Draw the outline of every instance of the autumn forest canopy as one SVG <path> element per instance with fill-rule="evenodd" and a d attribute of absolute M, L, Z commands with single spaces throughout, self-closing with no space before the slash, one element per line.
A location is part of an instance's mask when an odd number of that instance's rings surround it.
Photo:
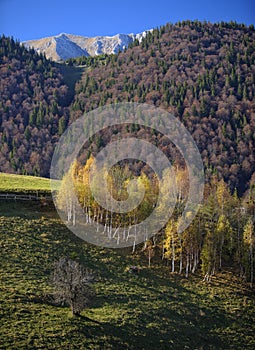
<path fill-rule="evenodd" d="M 73 59 L 61 65 L 48 61 L 45 57 L 25 48 L 13 39 L 2 36 L 0 44 L 1 93 L 0 110 L 0 136 L 1 140 L 0 159 L 0 171 L 49 176 L 49 167 L 55 144 L 68 125 L 89 110 L 108 104 L 126 101 L 131 101 L 152 104 L 171 112 L 182 121 L 193 137 L 201 153 L 207 178 L 216 175 L 218 179 L 224 179 L 232 192 L 236 189 L 241 196 L 254 182 L 254 75 L 255 65 L 254 40 L 255 32 L 253 26 L 248 27 L 234 22 L 213 24 L 187 21 L 174 24 L 167 24 L 149 33 L 140 44 L 136 41 L 124 52 L 114 55 Z M 96 153 L 110 137 L 106 134 L 94 138 L 91 152 Z M 162 146 L 169 157 L 173 146 L 169 145 L 162 135 L 158 135 L 157 144 Z M 74 81 L 80 66 L 83 66 L 82 78 Z"/>

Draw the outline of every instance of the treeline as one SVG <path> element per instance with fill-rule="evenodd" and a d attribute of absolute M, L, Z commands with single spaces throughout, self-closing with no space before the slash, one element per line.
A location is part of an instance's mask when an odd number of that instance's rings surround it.
<path fill-rule="evenodd" d="M 206 185 L 204 199 L 195 218 L 184 232 L 178 233 L 177 227 L 182 219 L 182 212 L 187 199 L 187 189 L 189 185 L 187 170 L 175 167 L 175 187 L 177 201 L 171 217 L 158 234 L 151 236 L 149 227 L 145 231 L 144 244 L 135 248 L 137 235 L 133 234 L 129 236 L 131 226 L 139 223 L 146 219 L 155 208 L 159 192 L 157 179 L 142 173 L 137 177 L 137 184 L 132 186 L 131 192 L 136 195 L 141 189 L 141 185 L 145 190 L 145 194 L 141 203 L 133 209 L 124 213 L 120 213 L 104 209 L 93 196 L 91 189 L 90 177 L 93 173 L 97 173 L 97 165 L 92 155 L 83 166 L 78 161 L 74 162 L 69 172 L 63 179 L 57 201 L 58 207 L 65 215 L 67 221 L 76 226 L 76 207 L 71 184 L 73 184 L 76 195 L 83 210 L 87 226 L 86 230 L 93 221 L 97 226 L 97 234 L 103 243 L 103 236 L 106 236 L 119 244 L 119 240 L 130 240 L 134 250 L 138 249 L 139 253 L 147 255 L 149 267 L 155 261 L 168 264 L 171 272 L 177 272 L 187 277 L 199 269 L 203 271 L 204 280 L 209 281 L 213 275 L 223 268 L 230 268 L 252 285 L 254 280 L 255 239 L 254 220 L 255 209 L 254 190 L 250 190 L 248 195 L 240 200 L 236 192 L 231 194 L 227 185 L 223 180 L 218 181 L 215 176 L 211 183 Z M 113 202 L 126 200 L 128 196 L 127 189 L 134 175 L 126 163 L 125 167 L 116 166 L 107 173 L 107 190 L 111 194 L 108 203 L 111 210 Z M 166 171 L 162 176 L 160 187 L 165 196 L 171 197 L 172 193 L 168 192 L 166 184 L 173 180 Z M 159 207 L 157 221 L 162 220 L 161 211 Z M 121 226 L 124 230 L 120 235 L 118 231 Z"/>
<path fill-rule="evenodd" d="M 111 57 L 114 55 L 100 54 L 102 55 L 94 56 L 84 56 L 73 58 L 68 59 L 64 62 L 69 66 L 83 66 L 95 68 L 100 66 L 103 65 L 107 65 L 111 59 Z"/>
<path fill-rule="evenodd" d="M 136 41 L 124 52 L 108 57 L 106 65 L 97 67 L 87 71 L 85 79 L 76 85 L 76 95 L 71 108 L 71 120 L 75 120 L 85 112 L 105 104 L 131 101 L 152 104 L 171 112 L 181 120 L 191 133 L 200 150 L 208 177 L 215 175 L 226 182 L 233 192 L 236 187 L 241 195 L 247 189 L 255 170 L 254 151 L 255 144 L 254 133 L 255 122 L 254 105 L 255 84 L 254 80 L 255 64 L 255 31 L 253 26 L 247 27 L 234 22 L 214 24 L 188 21 L 175 24 L 168 24 L 149 33 L 140 44 Z"/>
<path fill-rule="evenodd" d="M 63 132 L 69 120 L 69 111 L 66 105 L 66 99 L 68 92 L 68 87 L 64 85 L 63 78 L 58 69 L 48 60 L 42 54 L 38 55 L 33 49 L 28 50 L 18 42 L 13 39 L 2 36 L 0 39 L 0 74 L 1 78 L 0 93 L 0 171 L 35 175 L 48 176 L 49 172 L 50 164 L 55 144 L 58 140 L 59 135 Z"/>

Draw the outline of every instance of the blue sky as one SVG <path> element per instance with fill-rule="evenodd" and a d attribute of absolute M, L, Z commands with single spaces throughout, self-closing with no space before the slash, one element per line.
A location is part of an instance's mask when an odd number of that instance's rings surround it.
<path fill-rule="evenodd" d="M 209 2 L 200 0 L 195 1 L 187 0 L 158 0 L 148 1 L 131 0 L 127 1 L 75 0 L 0 0 L 0 34 L 4 33 L 22 41 L 30 39 L 35 39 L 58 34 L 62 32 L 89 36 L 104 35 L 113 35 L 117 33 L 138 33 L 144 30 L 156 27 L 164 24 L 170 22 L 174 23 L 179 20 L 190 19 L 208 20 L 212 22 L 235 20 L 238 22 L 249 24 L 255 24 L 255 4 L 254 0 L 214 0 Z"/>

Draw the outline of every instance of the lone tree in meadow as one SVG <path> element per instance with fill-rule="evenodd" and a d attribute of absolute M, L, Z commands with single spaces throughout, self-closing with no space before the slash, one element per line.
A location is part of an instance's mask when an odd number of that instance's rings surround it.
<path fill-rule="evenodd" d="M 94 280 L 94 275 L 92 271 L 86 268 L 78 262 L 70 259 L 70 258 L 65 257 L 60 259 L 54 264 L 53 279 L 53 283 L 55 287 L 56 291 L 56 297 L 57 301 L 64 302 L 68 304 L 71 308 L 73 316 L 79 316 L 82 310 L 83 310 L 90 305 L 93 298 L 95 294 L 92 284 Z"/>

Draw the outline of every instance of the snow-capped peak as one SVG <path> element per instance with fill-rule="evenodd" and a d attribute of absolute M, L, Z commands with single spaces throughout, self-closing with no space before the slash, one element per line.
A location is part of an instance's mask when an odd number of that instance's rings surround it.
<path fill-rule="evenodd" d="M 113 54 L 123 50 L 128 47 L 130 43 L 137 39 L 140 43 L 150 30 L 137 34 L 117 34 L 113 36 L 106 36 L 88 37 L 63 33 L 51 37 L 34 40 L 30 40 L 23 43 L 26 47 L 33 47 L 38 52 L 45 53 L 46 57 L 55 61 L 59 61 L 82 56 L 93 56 L 101 54 Z"/>

